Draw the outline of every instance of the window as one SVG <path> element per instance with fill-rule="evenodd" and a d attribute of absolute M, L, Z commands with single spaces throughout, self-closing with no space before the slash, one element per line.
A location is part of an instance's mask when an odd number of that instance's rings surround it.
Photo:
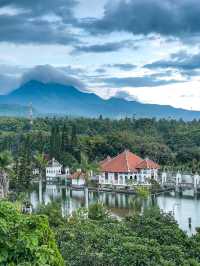
<path fill-rule="evenodd" d="M 108 173 L 105 173 L 105 180 L 108 181 Z"/>
<path fill-rule="evenodd" d="M 118 181 L 118 174 L 116 173 L 115 172 L 114 177 L 115 181 Z"/>

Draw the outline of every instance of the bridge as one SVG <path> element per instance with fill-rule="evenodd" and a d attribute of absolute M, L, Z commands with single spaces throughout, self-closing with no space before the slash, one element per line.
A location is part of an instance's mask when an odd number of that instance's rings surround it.
<path fill-rule="evenodd" d="M 161 176 L 160 183 L 160 184 L 163 189 L 172 190 L 176 191 L 177 192 L 182 192 L 185 190 L 193 190 L 195 194 L 199 194 L 200 192 L 200 176 L 197 174 L 191 175 L 193 174 L 182 174 L 179 172 L 175 174 L 170 174 L 166 172 L 163 172 Z"/>

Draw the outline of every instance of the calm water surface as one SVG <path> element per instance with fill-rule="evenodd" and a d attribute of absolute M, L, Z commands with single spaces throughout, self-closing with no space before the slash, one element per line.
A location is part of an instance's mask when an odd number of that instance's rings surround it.
<path fill-rule="evenodd" d="M 156 204 L 165 212 L 172 212 L 179 225 L 181 229 L 188 232 L 189 235 L 195 233 L 195 228 L 200 226 L 200 198 L 193 195 L 192 191 L 185 191 L 181 197 L 172 192 L 163 194 L 157 197 L 154 202 Z M 63 215 L 67 215 L 71 214 L 74 210 L 78 208 L 83 207 L 87 204 L 87 199 L 85 195 L 84 191 L 70 191 L 70 189 L 65 187 L 60 187 L 56 185 L 43 185 L 43 190 L 42 196 L 43 202 L 46 204 L 53 201 L 59 200 L 62 204 L 62 211 Z M 124 217 L 130 213 L 131 213 L 131 203 L 135 197 L 134 195 L 130 195 L 115 193 L 99 192 L 101 193 L 93 192 L 88 192 L 88 203 L 99 202 L 104 203 L 113 214 L 119 217 Z M 39 201 L 39 195 L 37 185 L 36 188 L 31 192 L 30 197 L 32 203 L 35 209 L 38 207 Z M 152 202 L 151 198 L 143 202 L 143 206 L 147 206 Z M 190 216 L 192 220 L 192 224 L 191 228 L 189 227 L 188 220 Z"/>

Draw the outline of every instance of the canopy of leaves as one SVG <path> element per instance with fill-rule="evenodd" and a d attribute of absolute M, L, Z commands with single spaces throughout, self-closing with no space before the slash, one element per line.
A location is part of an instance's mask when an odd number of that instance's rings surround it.
<path fill-rule="evenodd" d="M 114 156 L 120 152 L 127 148 L 144 158 L 148 157 L 154 160 L 164 167 L 179 169 L 196 171 L 200 170 L 200 121 L 195 120 L 190 122 L 171 120 L 139 119 L 129 118 L 117 120 L 104 119 L 72 118 L 67 117 L 65 118 L 36 118 L 31 131 L 26 128 L 29 123 L 28 119 L 18 118 L 0 118 L 0 151 L 9 150 L 12 152 L 14 159 L 19 161 L 19 166 L 22 161 L 25 166 L 32 160 L 37 152 L 47 154 L 54 157 L 66 166 L 71 166 L 83 163 L 81 154 L 85 154 L 89 163 L 96 162 L 103 159 L 109 155 Z"/>
<path fill-rule="evenodd" d="M 63 260 L 57 248 L 55 240 L 54 235 L 49 227 L 47 218 L 43 216 L 35 215 L 26 215 L 22 214 L 15 208 L 13 204 L 4 201 L 0 201 L 0 265 L 5 265 L 12 266 L 16 265 L 20 266 L 32 266 L 45 265 L 60 266 L 64 265 Z"/>
<path fill-rule="evenodd" d="M 161 213 L 158 209 L 151 209 L 147 211 L 142 215 L 136 215 L 125 220 L 119 221 L 105 216 L 104 207 L 96 204 L 89 209 L 89 216 L 75 215 L 57 230 L 57 241 L 61 252 L 66 262 L 73 266 L 105 266 L 109 265 L 118 266 L 190 266 L 196 266 L 200 265 L 199 246 L 200 248 L 200 236 L 190 238 L 180 229 L 174 219 L 171 215 Z"/>

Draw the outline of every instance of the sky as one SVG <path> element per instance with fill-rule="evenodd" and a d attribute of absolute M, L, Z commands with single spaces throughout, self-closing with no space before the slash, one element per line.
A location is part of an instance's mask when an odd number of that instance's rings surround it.
<path fill-rule="evenodd" d="M 79 90 L 94 92 L 105 99 L 114 96 L 146 103 L 153 103 L 195 110 L 200 110 L 200 7 L 199 0 L 97 0 L 0 0 L 0 94 L 8 93 L 29 79 L 37 78 L 45 82 L 53 81 L 76 86 Z"/>

